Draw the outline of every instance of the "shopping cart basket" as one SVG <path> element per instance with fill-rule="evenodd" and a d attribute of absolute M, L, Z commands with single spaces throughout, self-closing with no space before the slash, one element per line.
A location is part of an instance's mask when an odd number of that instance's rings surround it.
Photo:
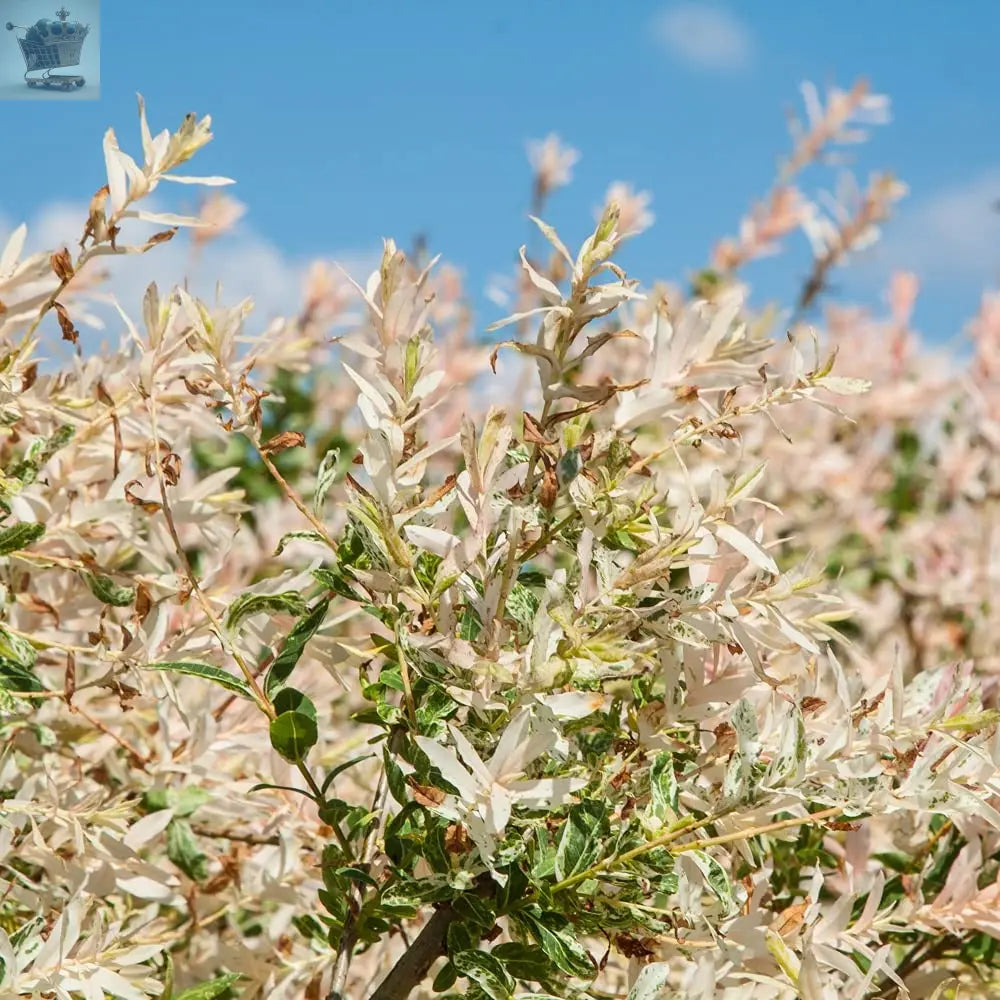
<path fill-rule="evenodd" d="M 68 21 L 69 13 L 64 7 L 55 13 L 59 21 L 40 20 L 28 27 L 6 23 L 7 30 L 11 31 L 17 28 L 25 32 L 24 37 L 17 37 L 26 65 L 25 80 L 29 87 L 59 88 L 66 90 L 85 86 L 84 76 L 74 75 L 52 75 L 52 69 L 79 65 L 82 46 L 90 29 L 88 25 Z M 28 77 L 34 71 L 42 71 L 41 76 Z"/>

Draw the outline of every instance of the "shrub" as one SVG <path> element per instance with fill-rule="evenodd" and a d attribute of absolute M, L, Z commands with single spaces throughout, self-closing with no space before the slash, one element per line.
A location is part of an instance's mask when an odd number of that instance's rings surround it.
<path fill-rule="evenodd" d="M 945 585 L 993 514 L 996 408 L 989 394 L 995 307 L 982 318 L 969 398 L 926 410 L 926 377 L 904 336 L 913 287 L 898 279 L 888 352 L 862 353 L 871 321 L 841 317 L 824 343 L 796 314 L 783 345 L 768 340 L 771 317 L 751 311 L 737 271 L 799 225 L 814 239 L 814 266 L 797 305 L 804 316 L 834 268 L 869 238 L 902 187 L 879 177 L 838 225 L 820 216 L 789 179 L 859 120 L 883 118 L 884 104 L 861 85 L 815 108 L 774 192 L 694 280 L 693 296 L 641 289 L 614 261 L 624 239 L 646 222 L 645 201 L 619 185 L 575 255 L 536 217 L 552 255 L 548 264 L 522 256 L 512 339 L 489 350 L 468 341 L 453 274 L 411 259 L 391 241 L 360 295 L 364 318 L 331 344 L 325 335 L 347 299 L 328 273 L 313 271 L 308 307 L 238 354 L 245 304 L 223 309 L 151 285 L 119 351 L 43 375 L 33 357 L 48 314 L 72 343 L 92 258 L 152 250 L 201 218 L 144 212 L 135 206 L 211 138 L 209 118 L 151 137 L 141 100 L 142 166 L 104 137 L 108 182 L 93 198 L 78 254 L 65 248 L 20 260 L 26 231 L 17 229 L 0 258 L 3 617 L 0 630 L 4 892 L 0 944 L 4 996 L 226 997 L 603 996 L 808 997 L 927 995 L 952 975 L 992 982 L 998 831 L 994 784 L 998 740 L 989 671 L 991 561 L 952 592 Z M 574 162 L 553 138 L 535 150 L 537 213 Z M 137 246 L 122 243 L 132 219 L 169 227 Z M 526 361 L 538 384 L 522 393 L 511 373 Z M 332 350 L 337 376 L 312 375 Z M 903 629 L 906 654 L 887 643 Z"/>

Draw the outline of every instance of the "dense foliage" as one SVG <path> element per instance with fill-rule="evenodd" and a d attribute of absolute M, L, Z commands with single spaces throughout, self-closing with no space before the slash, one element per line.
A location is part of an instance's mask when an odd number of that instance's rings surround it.
<path fill-rule="evenodd" d="M 615 262 L 622 242 L 649 224 L 648 197 L 614 184 L 589 236 L 574 253 L 536 216 L 546 257 L 521 256 L 504 343 L 475 343 L 457 272 L 386 242 L 381 264 L 363 287 L 318 263 L 309 274 L 303 308 L 242 350 L 248 302 L 226 309 L 151 285 L 117 352 L 91 356 L 79 344 L 94 258 L 152 251 L 188 226 L 204 241 L 239 213 L 217 194 L 192 218 L 137 207 L 160 183 L 229 184 L 172 174 L 212 137 L 208 117 L 153 137 L 140 99 L 142 163 L 104 136 L 107 182 L 93 197 L 80 246 L 23 258 L 24 226 L 0 255 L 0 555 L 4 600 L 0 629 L 0 864 L 0 997 L 336 998 L 431 996 L 596 998 L 951 997 L 963 982 L 985 997 L 999 992 L 996 899 L 1000 891 L 1000 814 L 997 810 L 996 618 L 1000 298 L 985 296 L 968 368 L 930 354 L 909 329 L 916 279 L 894 277 L 888 319 L 831 307 L 823 330 L 809 324 L 832 270 L 875 237 L 903 186 L 880 176 L 827 217 L 792 184 L 804 168 L 887 113 L 862 83 L 821 103 L 814 91 L 777 185 L 685 290 L 630 279 Z M 751 309 L 740 270 L 800 228 L 811 238 L 814 265 L 791 314 Z M 569 175 L 576 155 L 552 137 L 532 148 L 535 215 Z M 47 316 L 79 350 L 73 366 L 44 375 L 35 358 Z M 167 227 L 137 245 L 125 244 L 135 221 Z"/>

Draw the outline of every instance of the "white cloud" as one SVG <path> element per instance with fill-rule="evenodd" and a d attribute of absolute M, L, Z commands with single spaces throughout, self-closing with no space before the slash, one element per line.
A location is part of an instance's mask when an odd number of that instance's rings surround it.
<path fill-rule="evenodd" d="M 871 251 L 868 270 L 881 278 L 891 269 L 912 270 L 926 283 L 963 279 L 977 283 L 996 281 L 1000 268 L 1000 215 L 994 207 L 1000 198 L 1000 167 L 980 174 L 965 183 L 946 188 L 923 198 L 911 196 L 897 205 L 897 217 L 885 225 L 883 238 Z"/>
<path fill-rule="evenodd" d="M 655 18 L 652 28 L 660 42 L 677 58 L 695 68 L 713 71 L 736 71 L 748 68 L 753 60 L 754 40 L 748 28 L 732 13 L 721 7 L 702 3 L 681 3 L 667 9 Z"/>
<path fill-rule="evenodd" d="M 181 229 L 171 242 L 154 247 L 147 254 L 97 258 L 87 266 L 109 274 L 98 290 L 114 294 L 123 310 L 140 326 L 142 295 L 153 280 L 163 293 L 186 279 L 188 291 L 210 303 L 216 301 L 216 284 L 221 282 L 219 301 L 230 306 L 250 296 L 256 305 L 246 324 L 246 333 L 259 334 L 275 317 L 296 315 L 303 302 L 303 282 L 313 258 L 291 257 L 241 221 L 230 232 L 207 244 L 195 259 L 192 243 Z M 86 203 L 51 202 L 27 219 L 28 233 L 25 254 L 67 246 L 75 257 L 87 212 Z M 125 328 L 113 306 L 96 305 L 87 309 L 108 323 L 103 331 L 94 331 L 80 325 L 81 339 L 86 351 L 96 349 L 102 340 L 116 347 Z M 353 251 L 335 252 L 324 258 L 338 263 L 361 284 L 378 264 L 381 252 L 381 246 L 369 253 Z M 120 243 L 140 244 L 160 227 L 128 219 Z M 0 249 L 20 220 L 0 216 Z M 144 200 L 143 207 L 151 212 L 165 209 L 153 198 Z"/>

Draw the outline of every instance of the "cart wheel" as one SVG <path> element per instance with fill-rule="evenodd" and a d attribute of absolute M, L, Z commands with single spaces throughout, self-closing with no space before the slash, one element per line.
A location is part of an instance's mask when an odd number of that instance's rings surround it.
<path fill-rule="evenodd" d="M 73 82 L 67 82 L 62 85 L 62 89 L 65 91 L 70 91 L 73 87 Z"/>
<path fill-rule="evenodd" d="M 33 80 L 29 80 L 28 83 L 29 88 L 35 88 L 38 86 L 38 82 Z"/>
<path fill-rule="evenodd" d="M 77 79 L 76 84 L 77 88 L 81 88 L 83 87 L 85 83 L 85 79 L 81 77 Z"/>

